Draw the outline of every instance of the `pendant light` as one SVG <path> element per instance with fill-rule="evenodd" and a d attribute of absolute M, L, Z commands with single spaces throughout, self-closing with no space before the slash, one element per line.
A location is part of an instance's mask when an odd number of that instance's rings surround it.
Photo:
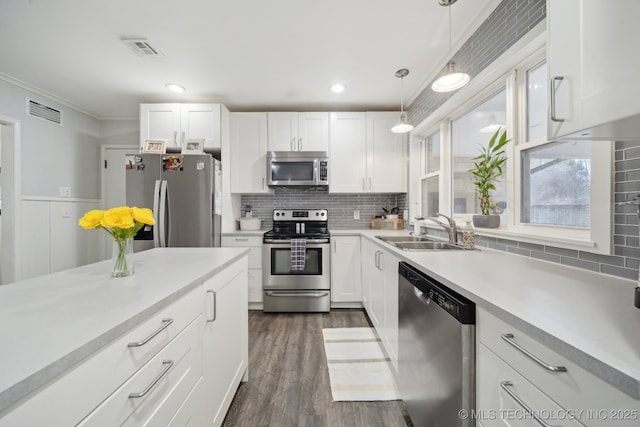
<path fill-rule="evenodd" d="M 397 133 L 406 133 L 411 131 L 415 128 L 406 120 L 406 115 L 403 109 L 403 78 L 409 74 L 409 70 L 404 68 L 399 70 L 395 73 L 396 77 L 401 79 L 401 113 L 398 121 L 391 129 L 392 132 Z"/>
<path fill-rule="evenodd" d="M 470 81 L 470 76 L 463 72 L 457 72 L 456 69 L 455 63 L 452 59 L 451 44 L 451 5 L 455 3 L 458 0 L 438 0 L 439 4 L 449 8 L 448 12 L 449 24 L 449 60 L 446 65 L 444 71 L 437 80 L 434 81 L 431 87 L 435 92 L 447 92 L 459 89 L 465 85 Z"/>

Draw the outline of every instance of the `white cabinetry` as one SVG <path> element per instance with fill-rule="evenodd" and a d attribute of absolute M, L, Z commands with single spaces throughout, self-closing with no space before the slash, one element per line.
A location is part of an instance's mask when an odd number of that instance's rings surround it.
<path fill-rule="evenodd" d="M 329 114 L 326 112 L 270 112 L 268 115 L 268 147 L 269 151 L 327 151 L 329 143 Z"/>
<path fill-rule="evenodd" d="M 363 301 L 367 313 L 381 340 L 385 350 L 397 371 L 398 334 L 398 264 L 401 260 L 391 252 L 383 249 L 366 239 L 362 239 L 361 245 L 362 259 Z"/>
<path fill-rule="evenodd" d="M 142 148 L 145 139 L 162 139 L 167 141 L 167 148 L 173 147 L 180 148 L 186 139 L 204 139 L 204 147 L 211 149 L 221 149 L 221 112 L 224 107 L 219 104 L 195 104 L 161 103 L 159 104 L 140 104 L 140 143 Z"/>
<path fill-rule="evenodd" d="M 640 13 L 640 2 L 633 0 L 621 0 L 611 7 L 611 3 L 591 0 L 565 0 L 561 1 L 547 1 L 548 33 L 548 65 L 551 90 L 548 133 L 550 139 L 565 136 L 600 139 L 637 137 L 640 126 L 597 126 L 640 114 L 640 105 L 637 101 L 640 96 L 640 56 L 632 53 L 637 50 L 635 44 L 640 37 L 640 27 L 636 21 Z"/>
<path fill-rule="evenodd" d="M 263 240 L 262 235 L 258 236 L 238 235 L 222 235 L 222 247 L 248 247 L 250 250 L 248 258 L 248 300 L 250 308 L 262 309 L 263 296 L 262 281 L 262 260 Z"/>
<path fill-rule="evenodd" d="M 481 422 L 485 427 L 509 425 L 545 425 L 534 420 L 524 407 L 530 408 L 542 421 L 554 426 L 578 426 L 583 425 L 599 427 L 621 425 L 627 422 L 636 423 L 640 414 L 640 401 L 619 390 L 525 333 L 482 309 L 477 308 L 476 340 L 477 344 L 476 354 L 477 378 L 476 385 L 478 413 L 482 416 Z M 540 360 L 534 362 L 532 356 Z M 519 416 L 526 419 L 514 419 Z"/>
<path fill-rule="evenodd" d="M 205 325 L 203 344 L 203 393 L 206 398 L 204 413 L 205 423 L 196 425 L 211 426 L 221 426 L 230 405 L 241 380 L 245 377 L 248 365 L 248 319 L 247 296 L 247 259 L 244 258 L 204 283 L 206 302 L 204 311 Z"/>
<path fill-rule="evenodd" d="M 267 131 L 267 113 L 258 112 L 256 113 L 230 113 L 231 139 L 231 154 L 230 158 L 231 188 L 232 193 L 271 193 L 266 181 Z"/>
<path fill-rule="evenodd" d="M 329 167 L 330 181 L 330 192 L 335 193 L 388 192 L 406 192 L 405 161 L 405 151 L 401 136 L 390 131 L 397 118 L 397 113 L 385 112 L 353 113 L 337 112 L 330 115 L 330 142 L 329 146 L 331 162 Z"/>
<path fill-rule="evenodd" d="M 360 252 L 360 236 L 331 236 L 332 249 L 331 258 L 331 292 L 332 302 L 339 303 L 358 303 L 362 301 L 361 271 Z"/>

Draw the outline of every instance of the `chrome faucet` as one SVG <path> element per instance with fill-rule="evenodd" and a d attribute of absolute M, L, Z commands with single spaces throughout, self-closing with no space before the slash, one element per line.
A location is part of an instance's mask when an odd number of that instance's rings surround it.
<path fill-rule="evenodd" d="M 447 216 L 440 213 L 436 213 L 436 217 L 428 218 L 443 227 L 447 231 L 449 235 L 449 244 L 457 244 L 457 227 L 455 221 L 451 218 Z M 448 221 L 448 225 L 437 218 L 439 216 L 443 217 Z"/>

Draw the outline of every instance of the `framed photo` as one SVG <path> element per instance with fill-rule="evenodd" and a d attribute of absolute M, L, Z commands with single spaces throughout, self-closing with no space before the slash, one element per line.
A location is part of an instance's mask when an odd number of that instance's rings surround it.
<path fill-rule="evenodd" d="M 202 154 L 204 149 L 204 139 L 187 139 L 184 143 L 181 153 L 184 154 Z"/>
<path fill-rule="evenodd" d="M 152 153 L 165 154 L 165 148 L 166 140 L 145 140 L 142 152 L 145 153 Z"/>

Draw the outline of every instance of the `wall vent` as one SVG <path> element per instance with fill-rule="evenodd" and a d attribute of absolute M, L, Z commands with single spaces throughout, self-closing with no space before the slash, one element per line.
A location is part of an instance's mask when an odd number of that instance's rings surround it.
<path fill-rule="evenodd" d="M 27 115 L 43 119 L 56 124 L 61 125 L 62 123 L 62 113 L 61 111 L 38 102 L 31 99 L 27 98 Z"/>
<path fill-rule="evenodd" d="M 148 40 L 144 39 L 129 39 L 123 38 L 122 41 L 132 50 L 139 56 L 144 57 L 152 57 L 163 56 L 162 53 L 152 46 Z"/>

